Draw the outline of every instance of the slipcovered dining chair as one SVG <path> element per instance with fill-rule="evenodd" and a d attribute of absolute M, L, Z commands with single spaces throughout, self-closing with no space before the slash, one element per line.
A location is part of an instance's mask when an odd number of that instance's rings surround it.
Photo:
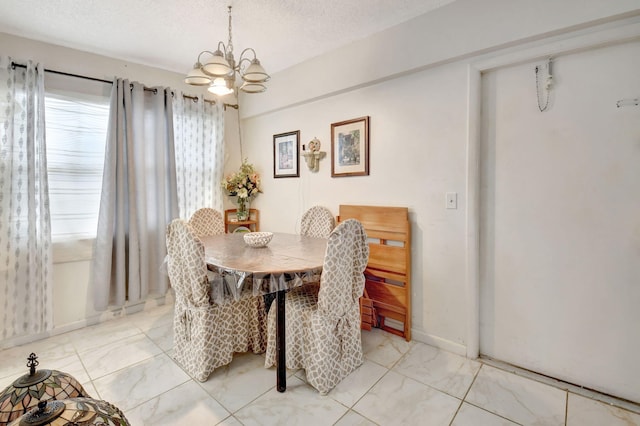
<path fill-rule="evenodd" d="M 333 215 L 330 210 L 322 206 L 313 206 L 304 213 L 301 220 L 301 227 L 300 234 L 306 236 L 316 238 L 328 238 L 335 225 L 335 220 Z M 264 296 L 267 309 L 269 311 L 273 301 L 275 298 L 275 292 Z"/>
<path fill-rule="evenodd" d="M 225 233 L 225 227 L 222 213 L 212 208 L 207 207 L 201 208 L 194 212 L 189 221 L 189 223 L 193 228 L 198 237 L 221 234 Z"/>
<path fill-rule="evenodd" d="M 235 352 L 248 352 L 263 353 L 266 345 L 266 322 L 263 297 L 253 297 L 250 290 L 236 301 L 232 296 L 228 296 L 220 303 L 214 302 L 211 296 L 211 284 L 208 278 L 203 245 L 196 235 L 194 229 L 183 219 L 174 219 L 167 228 L 168 270 L 170 282 L 175 292 L 174 324 L 174 358 L 192 377 L 199 381 L 205 381 L 214 369 L 230 363 Z"/>
<path fill-rule="evenodd" d="M 363 272 L 368 262 L 369 250 L 366 233 L 361 223 L 354 219 L 349 219 L 337 226 L 329 236 L 320 283 L 295 288 L 286 294 L 285 310 L 286 326 L 286 366 L 290 369 L 305 368 L 307 381 L 322 394 L 326 394 L 344 378 L 362 364 L 363 358 L 360 325 L 359 299 L 363 293 L 365 282 Z M 268 315 L 268 339 L 264 366 L 268 368 L 276 364 L 276 310 L 272 309 Z"/>
<path fill-rule="evenodd" d="M 301 234 L 304 235 L 317 238 L 328 238 L 335 225 L 335 220 L 330 210 L 322 206 L 313 206 L 303 214 L 301 222 Z"/>

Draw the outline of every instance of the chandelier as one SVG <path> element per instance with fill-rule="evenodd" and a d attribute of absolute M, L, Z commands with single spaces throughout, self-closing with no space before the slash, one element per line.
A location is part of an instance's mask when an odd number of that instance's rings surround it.
<path fill-rule="evenodd" d="M 233 53 L 231 6 L 228 6 L 228 42 L 226 46 L 222 41 L 218 42 L 217 50 L 213 52 L 207 50 L 200 52 L 192 70 L 186 75 L 185 83 L 196 86 L 208 86 L 208 91 L 219 96 L 224 96 L 235 92 L 236 74 L 240 75 L 242 83 L 238 90 L 248 93 L 260 93 L 266 90 L 265 82 L 270 78 L 258 60 L 254 49 L 250 48 L 244 49 L 236 63 Z M 207 58 L 206 62 L 202 62 L 203 54 Z"/>

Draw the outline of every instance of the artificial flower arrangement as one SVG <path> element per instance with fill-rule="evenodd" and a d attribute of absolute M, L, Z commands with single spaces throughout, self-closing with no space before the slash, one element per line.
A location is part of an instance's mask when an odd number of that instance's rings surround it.
<path fill-rule="evenodd" d="M 237 216 L 238 220 L 247 220 L 249 213 L 249 204 L 250 200 L 262 192 L 260 176 L 255 170 L 253 165 L 247 162 L 246 158 L 241 165 L 239 171 L 223 179 L 222 186 L 229 196 L 233 196 L 237 197 L 237 205 L 238 203 Z"/>

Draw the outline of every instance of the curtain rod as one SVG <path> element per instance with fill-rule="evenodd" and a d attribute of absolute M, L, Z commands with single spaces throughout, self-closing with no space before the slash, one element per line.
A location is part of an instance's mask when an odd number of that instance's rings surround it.
<path fill-rule="evenodd" d="M 49 69 L 45 68 L 44 71 L 54 74 L 79 78 L 85 79 L 93 81 L 107 83 L 112 84 L 113 82 L 108 80 L 82 75 Z M 11 61 L 11 67 L 13 68 L 17 67 L 22 68 L 26 68 L 26 65 Z M 225 111 L 228 106 L 237 110 L 239 105 L 235 104 L 229 104 L 225 103 L 223 104 Z M 184 94 L 182 96 L 189 99 L 196 101 L 199 99 L 198 97 Z M 157 92 L 157 89 L 144 86 L 143 87 L 145 91 L 150 91 Z M 216 102 L 211 100 L 203 99 L 207 103 L 215 104 Z"/>

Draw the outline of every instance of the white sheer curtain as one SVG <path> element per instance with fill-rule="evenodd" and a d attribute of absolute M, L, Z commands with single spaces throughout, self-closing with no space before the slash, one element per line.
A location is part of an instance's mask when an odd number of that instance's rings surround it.
<path fill-rule="evenodd" d="M 41 65 L 28 62 L 25 68 L 13 67 L 11 57 L 0 57 L 0 294 L 2 309 L 0 313 L 0 328 L 3 340 L 15 337 L 40 333 L 51 329 L 53 325 L 52 304 L 52 254 L 49 209 L 44 118 L 44 71 Z"/>
<path fill-rule="evenodd" d="M 221 102 L 214 104 L 204 101 L 202 97 L 195 99 L 185 98 L 179 91 L 173 101 L 175 147 L 176 153 L 176 173 L 178 192 L 180 218 L 189 219 L 195 210 L 204 207 L 211 207 L 221 211 L 223 206 L 223 196 L 221 186 L 224 163 L 223 139 L 224 135 L 224 114 Z"/>
<path fill-rule="evenodd" d="M 143 300 L 148 295 L 156 294 L 164 295 L 168 288 L 168 278 L 159 271 L 166 254 L 165 234 L 168 223 L 179 215 L 176 188 L 172 112 L 172 95 L 169 89 L 145 90 L 141 84 L 116 78 L 113 84 L 102 191 L 93 266 L 94 304 L 96 309 L 103 310 L 110 306 L 121 306 Z"/>

